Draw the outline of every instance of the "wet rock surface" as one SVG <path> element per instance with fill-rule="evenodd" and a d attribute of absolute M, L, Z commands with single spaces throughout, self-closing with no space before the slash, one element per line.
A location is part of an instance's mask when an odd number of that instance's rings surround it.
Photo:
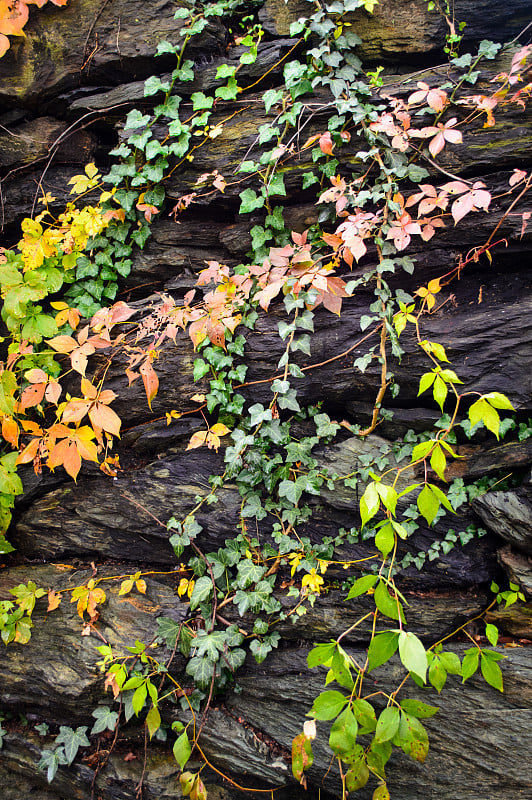
<path fill-rule="evenodd" d="M 28 467 L 22 472 L 26 492 L 19 503 L 11 537 L 24 564 L 0 570 L 0 600 L 23 580 L 60 592 L 97 577 L 148 571 L 146 594 L 119 595 L 120 579 L 104 582 L 107 598 L 95 627 L 82 636 L 83 623 L 67 594 L 58 610 L 47 613 L 45 598 L 37 601 L 32 641 L 26 646 L 11 645 L 1 651 L 2 713 L 10 714 L 0 756 L 0 778 L 4 800 L 136 800 L 143 771 L 144 732 L 133 722 L 126 725 L 102 770 L 97 749 L 107 752 L 110 737 L 82 752 L 70 769 L 61 765 L 51 786 L 37 764 L 62 725 L 92 726 L 94 707 L 112 702 L 98 664 L 103 639 L 122 653 L 137 640 L 153 641 L 161 616 L 181 622 L 189 608 L 177 595 L 178 569 L 165 526 L 170 517 L 183 515 L 208 488 L 208 476 L 221 470 L 222 453 L 184 451 L 191 435 L 205 424 L 197 412 L 168 427 L 164 413 L 191 411 L 193 351 L 185 334 L 157 363 L 161 386 L 150 413 L 141 385 L 127 386 L 122 364 L 111 367 L 108 386 L 119 394 L 115 405 L 127 428 L 118 449 L 124 469 L 114 480 L 93 467 L 84 467 L 76 485 L 61 470 L 37 477 Z M 528 800 L 532 792 L 528 763 L 531 722 L 532 494 L 526 476 L 521 485 L 483 494 L 431 529 L 423 526 L 402 547 L 401 556 L 425 552 L 449 530 L 485 525 L 489 533 L 426 563 L 422 573 L 410 565 L 398 579 L 409 603 L 408 624 L 428 645 L 482 612 L 491 601 L 490 582 L 517 584 L 529 602 L 489 612 L 503 634 L 503 696 L 475 677 L 463 684 L 451 676 L 441 697 L 427 690 L 422 699 L 442 708 L 427 724 L 432 745 L 425 766 L 394 755 L 388 771 L 396 800 Z M 105 169 L 108 150 L 120 140 L 126 111 L 148 106 L 142 81 L 154 73 L 164 77 L 174 67 L 167 57 L 152 57 L 159 40 L 176 40 L 183 21 L 173 19 L 177 1 L 70 0 L 65 8 L 32 9 L 26 38 L 18 37 L 0 63 L 0 222 L 7 245 L 18 241 L 20 219 L 32 213 L 41 190 L 53 194 L 52 210 L 59 211 L 69 199 L 68 180 L 93 158 Z M 338 798 L 339 776 L 329 769 L 326 728 L 321 725 L 307 794 L 291 778 L 289 750 L 326 675 L 306 668 L 306 656 L 313 644 L 337 637 L 365 610 L 364 601 L 343 602 L 343 593 L 334 588 L 294 625 L 287 619 L 279 626 L 283 643 L 260 666 L 250 657 L 237 677 L 239 691 L 217 697 L 202 729 L 202 748 L 211 765 L 202 772 L 211 800 L 258 800 L 266 794 L 240 792 L 242 786 L 276 790 L 277 800 Z M 505 243 L 492 264 L 474 263 L 445 294 L 443 308 L 423 325 L 426 337 L 443 344 L 465 390 L 504 392 L 512 401 L 522 422 L 532 413 L 530 229 L 522 231 L 523 200 L 505 220 L 496 200 L 492 216 L 476 213 L 415 252 L 416 270 L 390 282 L 410 291 L 452 268 L 458 256 L 488 238 L 495 222 Z M 238 215 L 240 184 L 215 201 L 207 196 L 174 221 L 170 212 L 178 197 L 193 190 L 199 175 L 214 168 L 230 175 L 244 155 L 257 153 L 257 129 L 275 118 L 263 111 L 260 86 L 212 118 L 234 115 L 221 134 L 167 181 L 168 202 L 145 249 L 134 252 L 132 273 L 120 286 L 121 298 L 138 304 L 140 319 L 163 290 L 180 299 L 210 259 L 233 266 L 244 259 L 251 243 L 250 227 L 263 221 L 259 213 L 250 220 Z M 318 311 L 311 357 L 300 358 L 307 376 L 299 388 L 301 404 L 322 401 L 330 417 L 368 424 L 378 386 L 379 366 L 372 363 L 364 374 L 352 370 L 353 359 L 366 352 L 362 345 L 344 355 L 363 335 L 360 323 L 370 296 L 363 293 L 345 301 L 341 321 Z M 361 39 L 360 54 L 366 65 L 384 62 L 386 83 L 393 91 L 399 75 L 430 67 L 424 78 L 441 84 L 449 78 L 447 67 L 436 66 L 442 59 L 446 24 L 420 0 L 381 0 L 373 17 L 354 11 L 351 24 Z M 368 439 L 345 438 L 320 450 L 320 458 L 329 469 L 343 474 L 411 429 L 420 434 L 439 418 L 438 408 L 417 394 L 423 363 L 412 338 L 404 335 L 406 354 L 394 369 L 401 394 L 386 404 L 396 412 Z M 503 193 L 513 168 L 531 168 L 531 111 L 517 107 L 501 116 L 494 129 L 480 129 L 442 158 L 443 168 L 454 176 L 485 181 Z M 310 8 L 303 0 L 265 0 L 259 14 L 266 31 L 256 63 L 240 70 L 244 87 L 268 73 L 264 89 L 281 83 L 281 59 L 295 44 L 289 25 Z M 471 482 L 485 476 L 523 475 L 532 462 L 531 443 L 512 434 L 495 446 L 492 438 L 473 445 L 462 439 L 448 476 Z M 466 42 L 511 40 L 530 21 L 530 0 L 502 4 L 494 0 L 456 0 L 456 16 L 466 21 Z M 280 313 L 274 308 L 247 337 L 250 368 L 244 390 L 248 402 L 270 402 L 270 382 L 284 347 L 276 332 Z M 192 92 L 212 90 L 231 35 L 223 18 L 211 17 L 207 29 L 193 41 L 189 56 L 201 67 L 192 83 L 178 87 L 186 104 Z M 313 542 L 356 525 L 360 487 L 313 497 L 314 515 L 305 532 Z M 197 518 L 204 528 L 199 541 L 205 551 L 214 550 L 233 535 L 241 498 L 231 485 Z M 149 746 L 142 792 L 144 800 L 182 797 L 170 743 Z M 292 227 L 301 232 L 318 220 L 320 210 L 312 194 L 301 189 L 301 176 L 311 164 L 310 149 L 286 176 L 286 213 Z M 344 638 L 348 651 L 364 659 L 369 632 L 362 625 Z M 376 551 L 372 540 L 341 545 L 341 558 L 366 558 Z M 342 175 L 361 169 L 355 138 L 344 150 L 339 170 Z M 512 54 L 505 54 L 480 76 L 479 91 L 487 91 L 493 73 L 508 66 Z M 308 136 L 322 131 L 326 114 L 306 109 Z M 374 689 L 392 688 L 400 667 L 392 661 Z M 223 611 L 248 632 L 253 621 L 230 605 Z M 185 681 L 185 660 L 176 655 L 171 674 Z M 42 721 L 50 726 L 49 736 L 38 736 L 33 726 Z M 176 710 L 164 707 L 165 723 L 172 723 Z M 231 63 L 239 64 L 239 50 L 231 49 Z M 232 775 L 233 784 L 221 778 L 217 770 Z M 462 653 L 470 641 L 451 645 Z M 405 471 L 405 484 L 417 478 Z M 473 624 L 471 636 L 483 635 Z"/>

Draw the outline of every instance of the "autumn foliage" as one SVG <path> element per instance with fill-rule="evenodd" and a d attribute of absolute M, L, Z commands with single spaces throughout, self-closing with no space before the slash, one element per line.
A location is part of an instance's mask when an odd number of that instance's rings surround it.
<path fill-rule="evenodd" d="M 40 9 L 49 1 L 47 0 L 0 0 L 0 58 L 4 55 L 10 46 L 9 36 L 25 36 L 24 29 L 29 17 L 29 10 L 28 6 L 35 5 Z M 68 0 L 49 0 L 55 6 L 65 6 Z"/>

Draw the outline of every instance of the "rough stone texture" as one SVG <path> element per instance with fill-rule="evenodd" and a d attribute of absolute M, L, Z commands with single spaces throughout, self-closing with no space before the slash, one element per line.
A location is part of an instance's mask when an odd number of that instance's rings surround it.
<path fill-rule="evenodd" d="M 41 188 L 58 198 L 50 207 L 59 211 L 69 197 L 68 180 L 90 159 L 106 167 L 108 150 L 120 137 L 124 115 L 132 106 L 147 107 L 142 80 L 155 72 L 164 77 L 174 65 L 169 57 L 152 58 L 158 40 L 176 41 L 182 21 L 172 19 L 178 1 L 70 0 L 65 8 L 32 9 L 26 38 L 16 38 L 0 65 L 0 211 L 7 244 L 18 241 L 20 219 L 31 212 Z M 64 561 L 6 568 L 0 572 L 0 599 L 22 579 L 59 590 L 87 581 L 96 567 L 99 575 L 125 575 L 140 569 L 167 572 L 176 566 L 164 523 L 190 508 L 196 495 L 206 492 L 208 476 L 221 468 L 221 453 L 184 451 L 191 434 L 205 425 L 197 413 L 166 427 L 165 411 L 194 409 L 189 396 L 206 385 L 192 386 L 192 350 L 185 334 L 157 363 L 162 386 L 150 414 L 141 385 L 127 386 L 122 363 L 111 369 L 109 386 L 120 395 L 115 405 L 126 426 L 119 449 L 123 470 L 115 480 L 106 479 L 93 464 L 83 469 L 76 486 L 60 470 L 37 477 L 28 466 L 12 537 L 20 558 Z M 246 182 L 229 185 L 221 198 L 202 197 L 174 222 L 169 215 L 177 197 L 194 189 L 199 174 L 216 168 L 230 180 L 243 155 L 256 156 L 258 126 L 274 122 L 275 109 L 265 115 L 260 92 L 281 82 L 283 56 L 294 46 L 289 23 L 313 8 L 301 0 L 265 0 L 259 14 L 267 31 L 255 64 L 241 67 L 239 84 L 249 86 L 267 72 L 267 80 L 213 115 L 213 123 L 234 112 L 223 132 L 166 182 L 169 202 L 152 227 L 153 235 L 144 251 L 135 251 L 132 275 L 121 285 L 122 298 L 137 304 L 140 319 L 162 290 L 181 298 L 210 258 L 231 265 L 244 261 L 251 244 L 249 229 L 264 220 L 259 211 L 250 220 L 239 215 L 239 194 Z M 532 699 L 530 657 L 532 626 L 530 603 L 489 612 L 503 634 L 505 691 L 502 697 L 476 676 L 463 686 L 451 677 L 440 699 L 427 691 L 425 699 L 441 706 L 441 713 L 428 722 L 432 747 L 424 767 L 394 756 L 388 771 L 395 800 L 528 800 L 532 793 L 528 766 Z M 292 781 L 288 752 L 325 677 L 305 666 L 311 644 L 338 636 L 367 607 L 364 600 L 344 602 L 334 589 L 318 600 L 296 627 L 282 622 L 283 645 L 261 665 L 249 659 L 237 680 L 242 691 L 217 698 L 202 731 L 202 747 L 215 768 L 230 773 L 240 785 L 276 789 L 276 800 L 330 800 L 339 796 L 338 775 L 330 771 L 325 726 L 321 726 L 307 794 Z M 58 610 L 46 616 L 44 600 L 37 603 L 32 641 L 27 647 L 11 646 L 1 652 L 3 710 L 13 713 L 0 757 L 0 778 L 4 800 L 90 800 L 95 753 L 84 753 L 49 786 L 36 764 L 61 724 L 91 725 L 95 704 L 112 702 L 103 696 L 96 631 L 84 637 L 75 607 L 65 599 Z M 444 345 L 465 390 L 505 392 L 524 421 L 532 413 L 530 229 L 522 235 L 522 212 L 530 210 L 526 197 L 498 230 L 507 247 L 496 252 L 493 264 L 473 264 L 444 293 L 445 307 L 424 322 L 424 336 Z M 490 583 L 516 582 L 530 599 L 532 595 L 532 513 L 529 483 L 520 488 L 486 494 L 430 530 L 422 525 L 400 553 L 425 551 L 452 526 L 456 531 L 484 522 L 490 533 L 427 564 L 422 573 L 410 567 L 400 575 L 410 627 L 429 644 L 446 635 L 491 603 Z M 302 404 L 324 400 L 330 417 L 368 424 L 376 394 L 379 367 L 372 364 L 362 376 L 351 365 L 368 345 L 342 356 L 362 335 L 359 318 L 367 311 L 368 293 L 346 300 L 341 321 L 318 311 L 311 359 L 301 359 L 300 366 L 323 365 L 309 370 L 300 390 Z M 427 67 L 431 70 L 410 78 L 440 84 L 450 79 L 447 67 L 433 67 L 442 57 L 446 24 L 420 0 L 381 0 L 372 17 L 359 10 L 351 17 L 365 63 L 386 63 L 384 92 L 410 93 L 393 75 Z M 517 106 L 497 116 L 495 128 L 468 130 L 463 144 L 447 148 L 439 161 L 449 173 L 488 183 L 495 195 L 506 191 L 512 168 L 531 168 L 531 112 Z M 374 454 L 410 429 L 420 432 L 431 427 L 440 414 L 427 395 L 417 397 L 419 375 L 426 365 L 405 333 L 406 355 L 394 369 L 402 392 L 384 403 L 396 413 L 365 441 L 348 437 L 318 453 L 331 470 L 348 472 L 363 455 Z M 147 576 L 147 595 L 118 596 L 118 581 L 103 584 L 109 596 L 95 628 L 117 649 L 154 638 L 159 615 L 181 620 L 189 608 L 176 595 L 177 574 Z M 456 227 L 450 225 L 427 246 L 411 249 L 417 260 L 415 273 L 390 280 L 408 291 L 449 270 L 458 256 L 487 239 L 503 211 L 494 199 L 491 214 L 472 214 Z M 466 22 L 466 42 L 511 40 L 531 19 L 531 0 L 455 0 L 456 16 Z M 527 469 L 532 462 L 532 445 L 510 433 L 504 442 L 458 443 L 460 456 L 447 474 L 469 480 Z M 107 767 L 95 778 L 96 796 L 106 800 L 135 800 L 143 762 L 143 731 L 137 723 L 125 727 Z M 226 21 L 216 17 L 188 51 L 200 68 L 193 83 L 176 87 L 186 102 L 191 92 L 212 90 L 230 37 Z M 315 514 L 305 533 L 313 541 L 358 524 L 356 491 L 346 489 L 313 499 Z M 276 307 L 248 337 L 249 381 L 270 380 L 283 347 L 276 333 L 281 311 Z M 281 198 L 291 228 L 302 232 L 317 220 L 320 210 L 312 193 L 301 191 L 301 175 L 312 165 L 309 149 L 285 176 L 287 196 Z M 143 800 L 180 799 L 176 767 L 168 745 L 149 747 Z M 232 535 L 240 500 L 233 486 L 198 517 L 204 527 L 199 542 L 208 553 Z M 258 800 L 266 794 L 243 794 L 207 767 L 204 772 L 210 800 Z M 305 135 L 323 132 L 327 113 L 304 100 Z M 361 172 L 355 135 L 339 154 L 342 175 Z M 492 74 L 508 68 L 511 51 L 482 71 L 476 91 L 487 92 Z M 340 558 L 365 558 L 376 550 L 371 540 L 341 547 Z M 362 658 L 369 632 L 360 626 L 343 639 Z M 244 388 L 249 402 L 270 402 L 269 382 Z M 392 662 L 374 690 L 391 688 L 400 668 Z M 228 605 L 225 615 L 249 631 L 253 621 Z M 52 738 L 40 739 L 31 726 L 40 720 L 51 724 Z M 172 668 L 179 681 L 184 677 L 184 659 L 175 657 Z M 355 268 L 355 278 L 374 262 L 372 253 Z M 229 63 L 238 64 L 240 50 L 229 48 Z M 175 719 L 175 708 L 163 708 L 166 723 Z M 329 575 L 341 582 L 344 572 L 331 566 Z M 25 728 L 15 716 L 21 711 L 30 720 Z M 369 800 L 373 787 L 356 796 Z M 484 634 L 473 622 L 471 636 Z"/>

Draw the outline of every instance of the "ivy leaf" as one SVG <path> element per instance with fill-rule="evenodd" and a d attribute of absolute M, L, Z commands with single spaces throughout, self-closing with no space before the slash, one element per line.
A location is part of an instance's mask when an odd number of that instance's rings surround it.
<path fill-rule="evenodd" d="M 206 96 L 203 92 L 196 92 L 191 95 L 191 100 L 193 104 L 193 111 L 208 109 L 212 108 L 214 102 L 214 98 Z"/>
<path fill-rule="evenodd" d="M 47 769 L 47 780 L 50 784 L 54 779 L 60 765 L 66 765 L 68 762 L 63 748 L 58 748 L 53 751 L 47 750 L 43 750 L 41 756 L 38 766 L 42 770 Z"/>
<path fill-rule="evenodd" d="M 190 609 L 193 610 L 197 608 L 200 604 L 210 598 L 213 591 L 213 584 L 211 578 L 207 576 L 201 576 L 195 583 L 191 598 L 190 599 Z"/>
<path fill-rule="evenodd" d="M 61 726 L 60 731 L 55 740 L 56 744 L 63 744 L 66 762 L 71 765 L 80 747 L 89 747 L 90 743 L 86 735 L 87 726 L 81 726 L 75 729 L 65 726 Z"/>
<path fill-rule="evenodd" d="M 91 735 L 101 733 L 106 730 L 114 731 L 119 717 L 118 711 L 111 711 L 110 707 L 106 706 L 98 706 L 92 713 L 92 715 L 96 720 L 91 731 Z"/>
<path fill-rule="evenodd" d="M 239 194 L 241 204 L 238 214 L 246 214 L 250 213 L 264 205 L 265 199 L 262 195 L 257 196 L 256 192 L 249 187 Z"/>
<path fill-rule="evenodd" d="M 259 581 L 262 577 L 266 569 L 264 566 L 255 564 L 251 559 L 247 558 L 241 561 L 240 561 L 237 567 L 238 573 L 237 584 L 241 589 L 245 589 Z"/>

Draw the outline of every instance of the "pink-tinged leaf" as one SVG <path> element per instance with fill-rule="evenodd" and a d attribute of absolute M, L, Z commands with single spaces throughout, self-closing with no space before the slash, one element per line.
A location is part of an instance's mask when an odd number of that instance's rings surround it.
<path fill-rule="evenodd" d="M 142 377 L 143 382 L 147 398 L 148 404 L 151 410 L 151 404 L 152 400 L 156 395 L 158 390 L 159 382 L 158 378 L 148 358 L 141 366 L 139 370 Z"/>
<path fill-rule="evenodd" d="M 27 371 L 24 375 L 27 381 L 33 384 L 45 382 L 46 383 L 48 379 L 48 376 L 42 369 L 36 368 Z"/>
<path fill-rule="evenodd" d="M 0 58 L 6 53 L 10 46 L 10 41 L 9 41 L 8 37 L 1 33 L 0 34 Z"/>
<path fill-rule="evenodd" d="M 351 253 L 357 261 L 367 253 L 367 248 L 362 238 L 358 236 L 349 236 L 349 243 L 346 245 Z"/>
<path fill-rule="evenodd" d="M 491 193 L 484 189 L 476 189 L 474 188 L 472 192 L 473 203 L 476 208 L 483 209 L 487 211 L 491 201 Z"/>
<path fill-rule="evenodd" d="M 111 322 L 113 325 L 117 323 L 126 321 L 135 313 L 135 309 L 131 308 L 124 301 L 120 301 L 111 307 Z"/>
<path fill-rule="evenodd" d="M 452 129 L 445 129 L 443 133 L 444 137 L 447 142 L 455 144 L 457 143 L 461 143 L 463 139 L 461 131 Z"/>
<path fill-rule="evenodd" d="M 452 181 L 443 185 L 441 188 L 443 190 L 450 194 L 461 194 L 465 192 L 470 191 L 471 187 L 467 184 L 461 181 Z"/>
<path fill-rule="evenodd" d="M 459 221 L 474 209 L 474 205 L 473 198 L 471 193 L 467 193 L 459 198 L 452 204 L 451 212 L 456 225 Z"/>
<path fill-rule="evenodd" d="M 290 245 L 285 245 L 283 248 L 270 248 L 269 255 L 269 259 L 273 267 L 284 267 L 288 265 L 290 257 L 294 254 L 294 248 Z"/>
<path fill-rule="evenodd" d="M 429 91 L 427 95 L 427 101 L 429 106 L 434 110 L 438 112 L 442 111 L 448 103 L 447 93 L 444 90 L 436 88 Z"/>
<path fill-rule="evenodd" d="M 522 238 L 528 226 L 528 223 L 531 217 L 532 212 L 524 212 L 522 215 L 522 223 L 520 235 L 520 238 Z"/>
<path fill-rule="evenodd" d="M 57 403 L 61 395 L 62 389 L 61 385 L 57 382 L 53 381 L 50 381 L 47 386 L 45 392 L 45 397 L 48 402 L 55 404 Z"/>
<path fill-rule="evenodd" d="M 441 130 L 431 141 L 429 144 L 429 151 L 433 157 L 436 157 L 443 149 L 445 145 L 445 139 L 444 135 Z"/>
<path fill-rule="evenodd" d="M 322 296 L 322 301 L 325 308 L 329 311 L 339 316 L 340 316 L 342 304 L 342 299 L 341 297 L 329 292 L 325 292 Z"/>
<path fill-rule="evenodd" d="M 84 376 L 88 361 L 88 356 L 94 354 L 94 348 L 91 344 L 86 343 L 73 352 L 70 357 L 72 368 L 81 375 Z"/>
<path fill-rule="evenodd" d="M 91 405 L 91 401 L 78 401 L 74 400 L 67 403 L 63 410 L 62 416 L 61 418 L 64 423 L 75 423 L 81 421 L 88 412 Z"/>
<path fill-rule="evenodd" d="M 327 155 L 333 155 L 333 150 L 334 144 L 330 133 L 331 132 L 327 131 L 319 137 L 319 145 L 322 152 Z"/>
<path fill-rule="evenodd" d="M 509 185 L 513 187 L 518 183 L 519 183 L 527 177 L 527 172 L 519 169 L 514 169 L 513 173 L 509 180 Z"/>

